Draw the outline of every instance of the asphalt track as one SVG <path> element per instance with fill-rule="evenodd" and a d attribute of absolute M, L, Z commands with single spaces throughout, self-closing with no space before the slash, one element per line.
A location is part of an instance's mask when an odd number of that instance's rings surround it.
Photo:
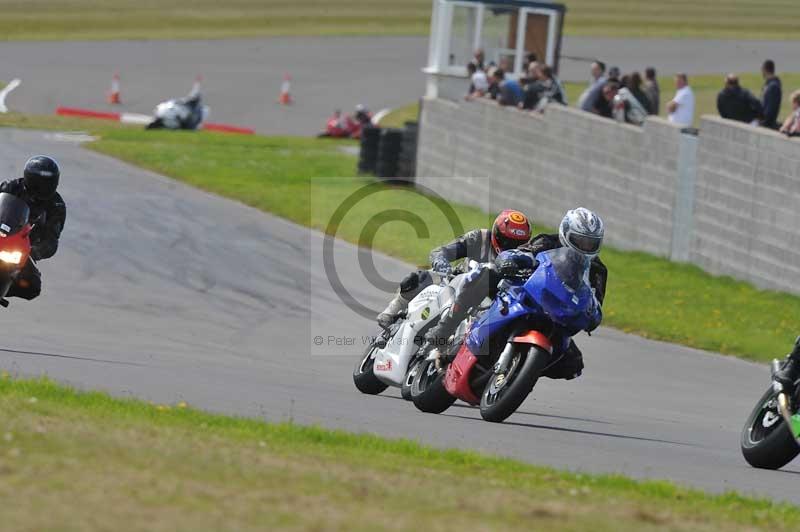
<path fill-rule="evenodd" d="M 14 301 L 3 313 L 5 335 L 0 343 L 0 367 L 21 375 L 46 375 L 81 386 L 161 402 L 187 401 L 194 406 L 220 412 L 409 438 L 437 446 L 467 448 L 585 472 L 619 472 L 639 478 L 666 478 L 715 492 L 731 489 L 800 504 L 797 465 L 775 473 L 751 469 L 742 459 L 737 445 L 741 423 L 768 383 L 767 367 L 601 329 L 595 336 L 578 338 L 586 354 L 587 374 L 573 382 L 543 380 L 519 412 L 502 425 L 484 423 L 476 410 L 459 404 L 440 416 L 420 414 L 393 389 L 375 397 L 361 395 L 352 387 L 351 370 L 361 348 L 361 336 L 374 331 L 374 324 L 350 311 L 332 291 L 322 266 L 322 236 L 285 221 L 83 149 L 58 134 L 0 129 L 0 173 L 15 176 L 28 153 L 52 153 L 61 161 L 68 218 L 59 254 L 40 264 L 44 277 L 44 294 L 35 302 Z M 357 301 L 378 308 L 388 296 L 363 283 L 354 246 L 338 243 L 333 254 L 338 273 Z M 399 279 L 409 266 L 375 253 L 376 269 L 388 278 Z M 354 347 L 334 347 L 335 338 L 353 338 Z"/>
<path fill-rule="evenodd" d="M 349 110 L 360 102 L 375 110 L 408 104 L 424 92 L 424 77 L 421 71 L 427 57 L 427 37 L 287 37 L 262 39 L 207 41 L 20 42 L 7 42 L 0 45 L 0 80 L 22 79 L 23 84 L 9 95 L 6 103 L 11 110 L 37 114 L 52 113 L 58 105 L 99 109 L 111 108 L 104 102 L 113 72 L 118 71 L 122 79 L 122 110 L 149 114 L 158 102 L 187 93 L 196 75 L 204 75 L 204 93 L 211 110 L 210 120 L 254 127 L 263 134 L 314 135 L 336 107 Z M 588 79 L 588 60 L 598 57 L 627 71 L 653 65 L 663 74 L 685 71 L 691 74 L 757 71 L 765 57 L 775 59 L 779 71 L 800 71 L 800 60 L 796 43 L 783 41 L 752 41 L 584 38 L 565 38 L 562 79 L 582 81 Z M 276 103 L 283 74 L 289 72 L 293 77 L 292 93 L 296 104 L 287 108 Z"/>

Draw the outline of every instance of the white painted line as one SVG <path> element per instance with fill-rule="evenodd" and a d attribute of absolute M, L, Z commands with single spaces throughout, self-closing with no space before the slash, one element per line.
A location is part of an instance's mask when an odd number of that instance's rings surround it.
<path fill-rule="evenodd" d="M 133 113 L 121 113 L 120 118 L 120 122 L 124 123 L 146 125 L 150 123 L 153 119 L 153 117 L 148 115 Z"/>
<path fill-rule="evenodd" d="M 15 78 L 4 87 L 0 92 L 0 113 L 5 113 L 9 111 L 5 104 L 5 99 L 8 94 L 21 84 L 21 80 L 16 78 Z"/>
<path fill-rule="evenodd" d="M 380 121 L 393 110 L 389 108 L 386 108 L 379 111 L 373 116 L 371 120 L 374 125 L 379 125 Z"/>
<path fill-rule="evenodd" d="M 97 140 L 97 137 L 88 134 L 84 132 L 65 132 L 61 133 L 46 134 L 44 138 L 60 142 L 78 143 L 91 142 Z"/>

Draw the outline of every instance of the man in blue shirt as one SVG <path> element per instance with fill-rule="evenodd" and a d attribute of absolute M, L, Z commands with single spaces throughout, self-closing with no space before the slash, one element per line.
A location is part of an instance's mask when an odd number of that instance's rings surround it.
<path fill-rule="evenodd" d="M 519 83 L 515 80 L 510 78 L 506 78 L 504 71 L 498 68 L 494 71 L 493 78 L 499 89 L 497 100 L 500 105 L 505 106 L 518 106 L 522 101 L 524 96 L 523 91 Z"/>

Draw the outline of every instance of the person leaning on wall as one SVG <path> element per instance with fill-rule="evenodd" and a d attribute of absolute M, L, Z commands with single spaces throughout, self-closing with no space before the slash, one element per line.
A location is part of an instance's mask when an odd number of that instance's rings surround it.
<path fill-rule="evenodd" d="M 784 122 L 780 130 L 780 132 L 788 136 L 800 136 L 800 90 L 796 90 L 791 95 L 790 99 L 792 107 L 792 113 Z"/>

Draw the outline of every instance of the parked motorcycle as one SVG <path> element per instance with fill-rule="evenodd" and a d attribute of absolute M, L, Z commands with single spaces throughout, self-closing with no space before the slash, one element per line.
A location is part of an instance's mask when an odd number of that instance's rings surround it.
<path fill-rule="evenodd" d="M 768 469 L 779 469 L 793 460 L 800 452 L 800 381 L 796 382 L 793 391 L 785 390 L 781 384 L 773 379 L 773 383 L 760 399 L 746 421 L 741 434 L 740 447 L 745 460 L 754 467 Z M 775 360 L 772 365 L 773 376 L 782 366 L 781 361 Z"/>
<path fill-rule="evenodd" d="M 437 323 L 442 312 L 449 308 L 463 278 L 462 274 L 442 279 L 441 283 L 427 287 L 409 302 L 407 310 L 366 347 L 353 372 L 353 378 L 356 388 L 363 393 L 373 395 L 381 393 L 390 386 L 400 387 L 402 395 L 406 400 L 410 400 L 410 385 L 416 370 L 417 365 L 421 360 L 418 356 L 426 332 Z"/>
<path fill-rule="evenodd" d="M 572 335 L 587 328 L 599 308 L 588 281 L 589 262 L 586 257 L 566 247 L 539 253 L 536 257 L 538 267 L 516 280 L 504 279 L 499 286 L 499 291 L 491 307 L 484 313 L 472 316 L 456 334 L 455 338 L 462 338 L 443 354 L 433 349 L 419 365 L 411 384 L 411 396 L 416 407 L 425 412 L 442 413 L 458 399 L 480 407 L 481 416 L 487 421 L 501 422 L 514 413 L 531 392 L 541 374 L 561 360 Z"/>
<path fill-rule="evenodd" d="M 5 297 L 18 276 L 22 268 L 29 259 L 31 248 L 29 235 L 33 228 L 29 221 L 30 212 L 27 203 L 16 196 L 6 193 L 0 193 L 0 306 L 7 307 L 9 303 Z"/>
<path fill-rule="evenodd" d="M 200 93 L 195 93 L 186 97 L 173 99 L 158 104 L 154 112 L 154 119 L 146 127 L 146 129 L 180 129 L 195 130 L 199 128 L 207 117 L 209 113 L 209 107 L 202 104 L 202 98 Z"/>

